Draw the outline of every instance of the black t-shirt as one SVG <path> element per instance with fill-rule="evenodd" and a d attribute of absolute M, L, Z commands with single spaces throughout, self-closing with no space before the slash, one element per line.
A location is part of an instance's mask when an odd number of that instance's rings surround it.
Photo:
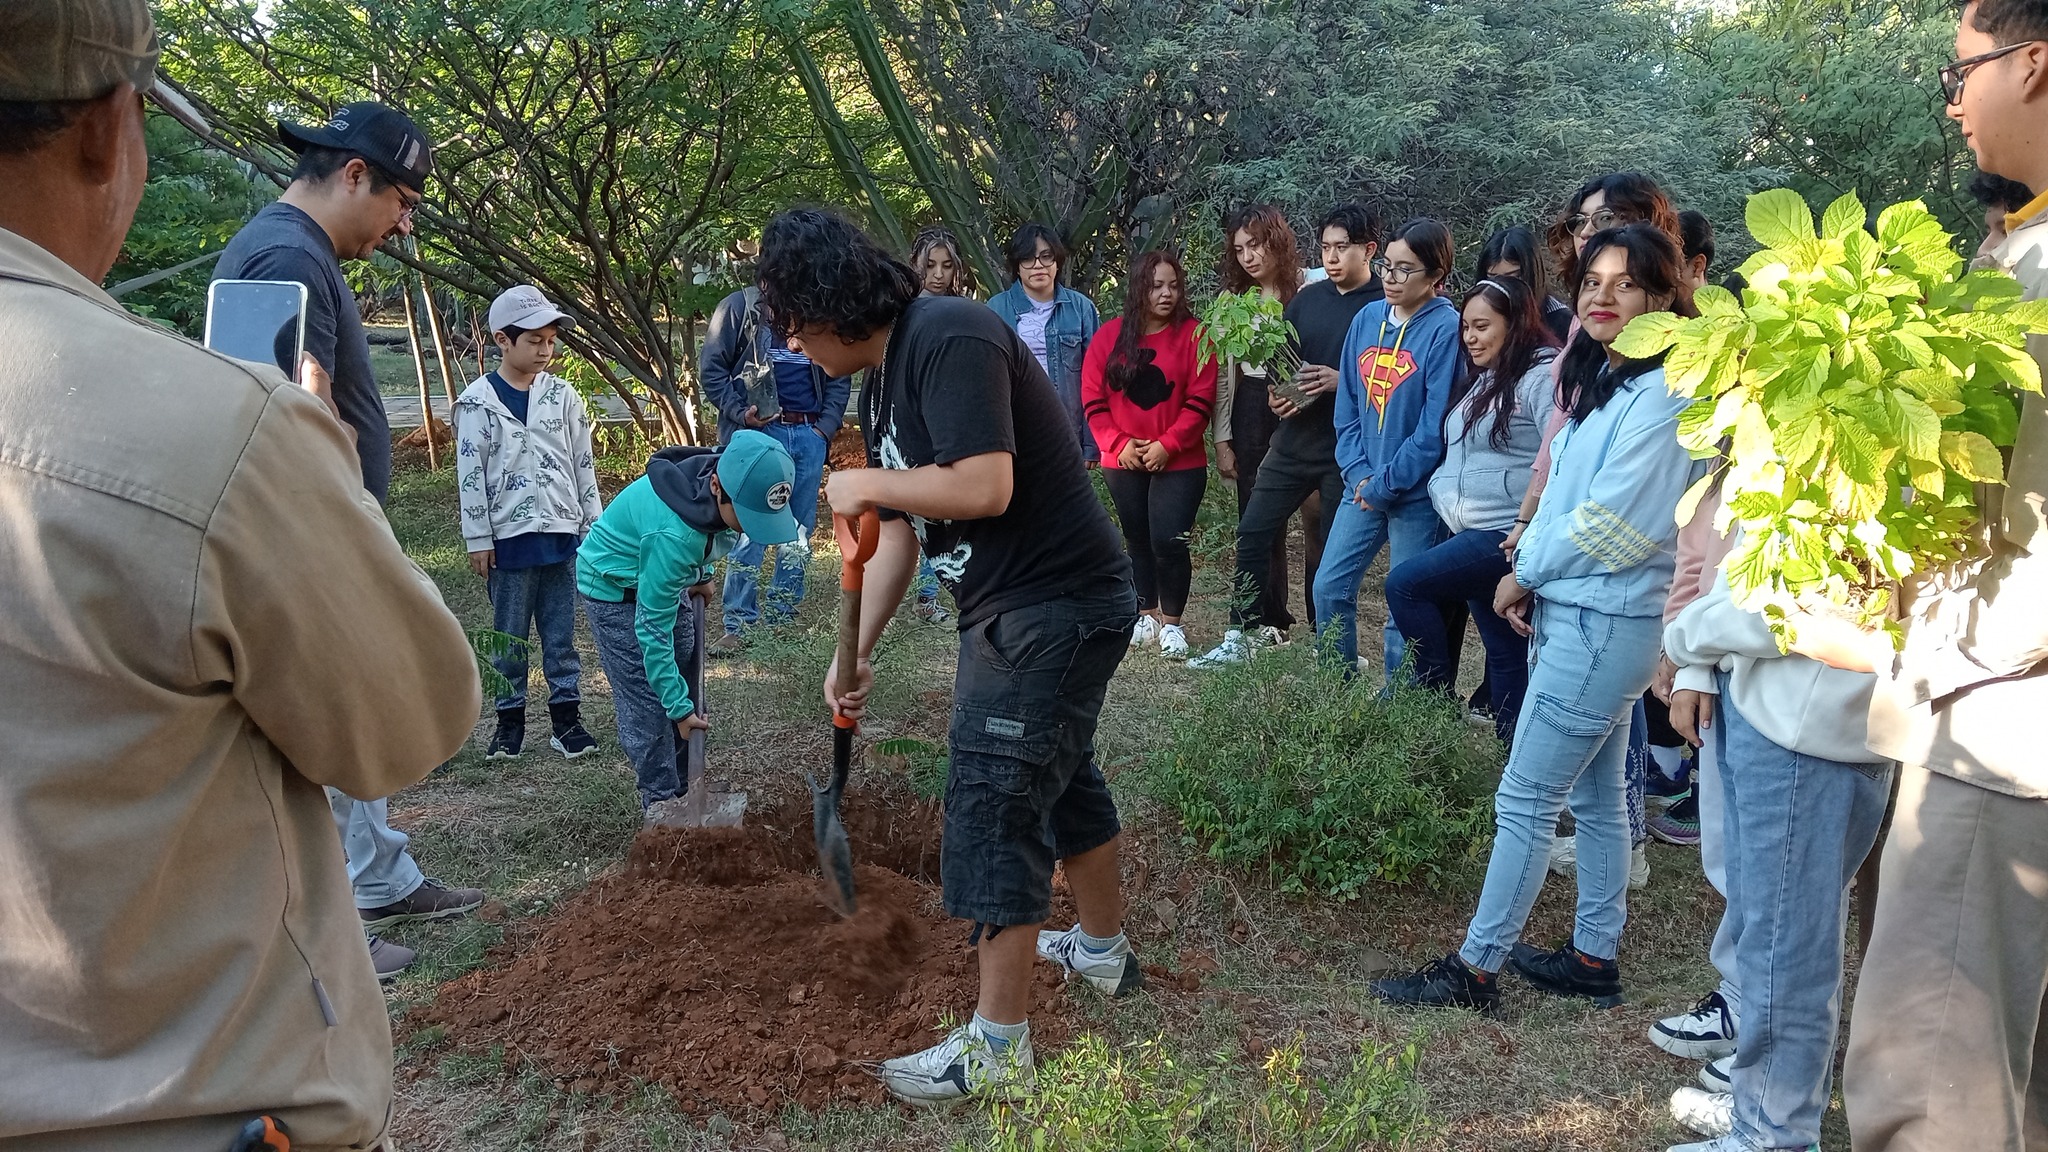
<path fill-rule="evenodd" d="M 1367 305 L 1384 297 L 1382 286 L 1376 277 L 1348 293 L 1339 291 L 1334 281 L 1322 280 L 1303 287 L 1285 309 L 1285 318 L 1295 326 L 1302 362 L 1339 369 L 1344 343 L 1353 318 Z M 1334 400 L 1327 395 L 1318 397 L 1295 416 L 1280 421 L 1272 436 L 1270 449 L 1300 460 L 1335 462 Z"/>
<path fill-rule="evenodd" d="M 334 400 L 341 416 L 357 433 L 356 446 L 366 487 L 381 503 L 386 500 L 391 472 L 391 435 L 386 413 L 371 369 L 369 346 L 356 300 L 344 277 L 330 237 L 308 214 L 293 205 L 275 202 L 261 209 L 224 248 L 211 278 L 302 282 L 308 289 L 304 347 L 332 378 Z M 297 364 L 279 364 L 288 378 L 297 379 Z"/>
<path fill-rule="evenodd" d="M 862 391 L 862 425 L 870 466 L 902 470 L 944 464 L 991 452 L 1011 453 L 1015 480 L 1010 504 L 1000 516 L 966 521 L 933 521 L 908 517 L 933 568 L 954 594 L 963 628 L 997 613 L 1068 595 L 1108 591 L 1131 577 L 1117 530 L 1094 491 L 1065 410 L 1035 357 L 1012 329 L 984 304 L 956 296 L 915 299 L 895 326 L 882 367 L 870 372 Z"/>

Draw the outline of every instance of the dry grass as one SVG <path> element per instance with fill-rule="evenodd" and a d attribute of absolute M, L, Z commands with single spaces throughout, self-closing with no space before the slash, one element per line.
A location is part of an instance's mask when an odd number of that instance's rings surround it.
<path fill-rule="evenodd" d="M 1712 982 L 1705 951 L 1720 904 L 1700 877 L 1696 853 L 1654 845 L 1651 889 L 1633 895 L 1624 964 L 1631 1003 L 1607 1013 L 1550 1000 L 1511 983 L 1499 1018 L 1389 1010 L 1370 1001 L 1364 981 L 1454 948 L 1475 898 L 1476 865 L 1440 887 L 1375 888 L 1351 904 L 1289 899 L 1208 867 L 1180 841 L 1178 827 L 1119 776 L 1149 747 L 1162 712 L 1188 697 L 1195 672 L 1141 653 L 1129 659 L 1112 686 L 1097 743 L 1132 832 L 1126 860 L 1133 937 L 1149 959 L 1211 971 L 1201 992 L 1088 1003 L 1091 1026 L 1117 1040 L 1166 1035 L 1192 1056 L 1228 1051 L 1244 1062 L 1303 1033 L 1314 1065 L 1338 1067 L 1366 1036 L 1390 1044 L 1419 1043 L 1430 1131 L 1418 1148 L 1643 1150 L 1687 1140 L 1666 1116 L 1665 1099 L 1696 1070 L 1650 1047 L 1643 1035 L 1656 1017 L 1686 1006 Z M 586 721 L 605 747 L 581 761 L 566 764 L 533 739 L 522 761 L 489 765 L 480 758 L 487 729 L 443 771 L 395 799 L 392 810 L 430 873 L 491 890 L 503 914 L 395 933 L 423 955 L 391 995 L 395 1013 L 432 995 L 440 980 L 478 965 L 510 925 L 552 906 L 622 859 L 638 820 L 631 773 L 613 744 L 606 685 L 585 637 Z M 406 1149 L 939 1149 L 976 1146 L 987 1130 L 979 1112 L 911 1116 L 891 1110 L 722 1117 L 696 1125 L 655 1095 L 627 1101 L 570 1097 L 537 1069 L 507 1069 L 490 1053 L 449 1053 L 401 1031 L 399 1135 Z M 816 689 L 829 652 L 831 555 L 818 556 L 812 598 L 800 623 L 711 673 L 713 781 L 762 796 L 789 792 L 829 759 L 828 724 Z M 901 619 L 878 656 L 877 710 L 864 735 L 871 742 L 904 735 L 943 745 L 950 690 L 951 632 Z M 449 476 L 406 470 L 394 488 L 393 525 L 469 622 L 488 622 L 488 605 L 460 555 Z M 1205 563 L 1188 623 L 1196 641 L 1221 636 L 1223 572 Z M 1569 933 L 1571 885 L 1551 883 L 1538 906 L 1528 937 L 1546 943 Z M 903 769 L 870 763 L 857 771 L 851 787 L 874 786 L 876 773 Z M 1468 684 L 1481 667 L 1476 643 L 1464 663 Z M 1838 1105 L 1830 1118 L 1830 1141 L 1842 1140 Z"/>

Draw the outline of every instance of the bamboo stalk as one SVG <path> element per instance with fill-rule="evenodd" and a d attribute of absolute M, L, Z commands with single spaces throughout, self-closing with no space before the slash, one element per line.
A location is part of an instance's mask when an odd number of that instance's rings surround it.
<path fill-rule="evenodd" d="M 430 468 L 438 470 L 438 450 L 433 432 L 433 416 L 430 403 L 430 390 L 414 302 L 409 290 L 403 294 L 405 318 L 413 361 L 415 366 L 421 408 L 422 432 L 425 438 L 429 457 Z"/>

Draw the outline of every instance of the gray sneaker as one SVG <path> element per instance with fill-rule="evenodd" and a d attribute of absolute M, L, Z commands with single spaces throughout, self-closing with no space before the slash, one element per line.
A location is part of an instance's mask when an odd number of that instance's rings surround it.
<path fill-rule="evenodd" d="M 368 939 L 368 948 L 377 980 L 381 983 L 391 981 L 414 962 L 417 954 L 414 950 L 390 942 L 372 934 Z"/>

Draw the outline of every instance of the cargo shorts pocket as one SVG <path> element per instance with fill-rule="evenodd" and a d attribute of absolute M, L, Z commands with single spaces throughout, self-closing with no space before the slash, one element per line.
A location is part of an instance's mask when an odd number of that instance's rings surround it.
<path fill-rule="evenodd" d="M 964 784 L 985 784 L 1012 795 L 1030 795 L 1043 791 L 1044 778 L 1057 753 L 1063 725 L 1055 721 L 1023 717 L 973 705 L 957 705 L 951 720 L 949 738 L 954 753 L 948 792 Z"/>
<path fill-rule="evenodd" d="M 1578 738 L 1596 738 L 1608 734 L 1616 726 L 1616 718 L 1590 710 L 1576 703 L 1547 694 L 1537 693 L 1531 713 L 1535 719 L 1561 735 Z"/>

